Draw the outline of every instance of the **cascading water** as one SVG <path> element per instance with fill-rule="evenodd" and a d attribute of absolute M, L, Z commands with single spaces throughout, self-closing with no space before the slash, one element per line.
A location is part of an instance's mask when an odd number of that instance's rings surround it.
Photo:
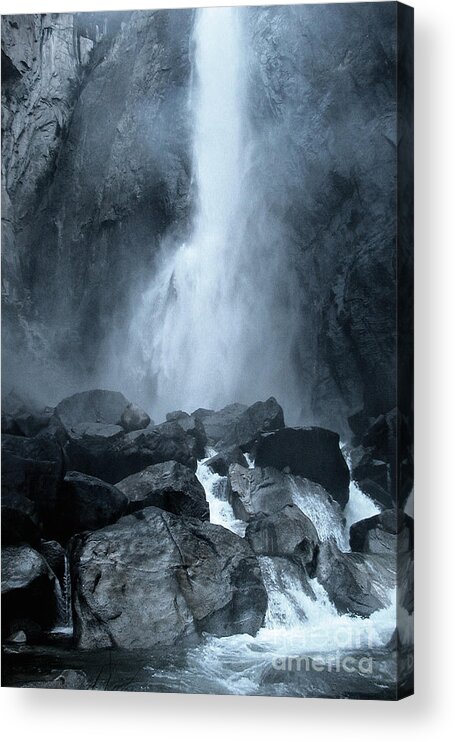
<path fill-rule="evenodd" d="M 282 248 L 277 217 L 271 225 L 266 206 L 251 179 L 254 139 L 249 133 L 247 97 L 248 77 L 240 8 L 200 9 L 195 26 L 194 86 L 190 107 L 194 122 L 193 177 L 197 199 L 192 235 L 172 252 L 166 246 L 152 284 L 146 292 L 129 328 L 129 348 L 125 349 L 127 372 L 118 371 L 127 386 L 133 372 L 138 374 L 132 394 L 139 400 L 145 385 L 153 389 L 154 416 L 161 417 L 170 410 L 180 408 L 190 411 L 200 406 L 218 408 L 234 401 L 250 403 L 273 395 L 281 400 L 289 421 L 296 417 L 299 396 L 292 362 L 293 342 L 292 323 L 299 314 L 295 304 L 300 300 L 295 285 L 295 275 Z"/>
<path fill-rule="evenodd" d="M 61 583 L 57 580 L 55 582 L 55 591 L 57 606 L 57 624 L 52 631 L 58 633 L 65 633 L 72 634 L 73 630 L 71 595 L 71 580 L 69 562 L 66 552 L 64 558 L 64 571 Z"/>

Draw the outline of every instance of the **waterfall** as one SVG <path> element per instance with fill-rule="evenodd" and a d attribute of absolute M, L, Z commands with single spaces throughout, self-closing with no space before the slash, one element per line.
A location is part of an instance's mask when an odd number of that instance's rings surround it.
<path fill-rule="evenodd" d="M 71 590 L 71 579 L 69 561 L 67 554 L 65 552 L 64 559 L 64 571 L 61 583 L 57 578 L 55 581 L 55 592 L 57 607 L 57 623 L 52 632 L 61 633 L 73 633 Z"/>
<path fill-rule="evenodd" d="M 133 394 L 137 400 L 144 396 L 144 385 L 153 396 L 154 416 L 159 418 L 172 409 L 219 408 L 234 401 L 249 403 L 274 395 L 283 404 L 288 421 L 295 420 L 299 397 L 292 363 L 293 347 L 292 323 L 298 315 L 295 303 L 299 301 L 294 272 L 287 262 L 278 218 L 270 216 L 259 186 L 253 177 L 255 156 L 254 139 L 249 122 L 247 47 L 244 37 L 242 8 L 205 8 L 197 12 L 194 30 L 193 85 L 189 106 L 193 122 L 193 180 L 196 199 L 192 230 L 186 242 L 171 249 L 165 244 L 154 276 L 130 324 L 127 347 L 118 362 L 126 364 L 121 375 L 124 390 L 128 390 L 132 374 L 137 373 Z"/>

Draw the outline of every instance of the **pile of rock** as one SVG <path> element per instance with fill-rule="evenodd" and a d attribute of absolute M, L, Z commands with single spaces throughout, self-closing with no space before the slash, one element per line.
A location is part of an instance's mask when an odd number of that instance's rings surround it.
<path fill-rule="evenodd" d="M 263 624 L 268 599 L 258 558 L 266 556 L 299 575 L 303 588 L 312 594 L 308 579 L 316 576 L 339 611 L 364 616 L 388 604 L 396 576 L 396 554 L 412 550 L 412 519 L 389 509 L 350 528 L 351 552 L 346 554 L 322 529 L 318 512 L 328 508 L 341 525 L 349 496 L 350 476 L 336 433 L 320 428 L 285 427 L 282 409 L 274 398 L 249 406 L 233 404 L 218 411 L 202 409 L 169 413 L 165 422 L 155 426 L 149 415 L 117 392 L 93 389 L 64 399 L 53 409 L 36 411 L 11 397 L 2 418 L 2 580 L 3 636 L 28 641 L 56 624 L 66 572 L 65 564 L 70 560 L 75 641 L 81 647 L 146 647 L 196 641 L 204 633 L 222 636 L 238 633 L 255 634 Z M 244 538 L 210 521 L 205 491 L 196 475 L 197 460 L 205 457 L 207 446 L 217 451 L 204 464 L 223 479 L 223 491 L 238 519 L 245 522 Z M 364 441 L 391 457 L 381 426 L 376 424 Z M 405 585 L 402 599 L 409 605 L 411 592 Z"/>

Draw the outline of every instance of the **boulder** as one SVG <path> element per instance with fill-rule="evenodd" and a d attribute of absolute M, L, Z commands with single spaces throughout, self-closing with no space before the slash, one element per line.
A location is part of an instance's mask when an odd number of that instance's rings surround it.
<path fill-rule="evenodd" d="M 289 556 L 297 553 L 304 564 L 311 563 L 314 557 L 315 550 L 319 543 L 317 532 L 310 519 L 303 514 L 296 505 L 287 505 L 279 511 L 269 515 L 257 515 L 252 517 L 248 523 L 245 534 L 246 538 L 254 552 L 259 555 L 280 556 Z"/>
<path fill-rule="evenodd" d="M 74 394 L 62 400 L 55 408 L 55 414 L 67 429 L 85 423 L 99 423 L 109 425 L 118 425 L 126 408 L 131 404 L 120 392 L 99 389 L 95 389 Z"/>
<path fill-rule="evenodd" d="M 174 411 L 165 415 L 168 422 L 177 422 L 187 435 L 190 448 L 194 456 L 198 459 L 203 459 L 205 456 L 205 448 L 207 444 L 207 437 L 202 420 L 195 415 L 191 415 L 182 411 Z"/>
<path fill-rule="evenodd" d="M 55 522 L 55 534 L 61 542 L 67 541 L 70 536 L 85 530 L 92 531 L 114 523 L 126 512 L 128 502 L 127 498 L 119 489 L 97 478 L 75 471 L 71 471 L 66 474 L 59 492 Z"/>
<path fill-rule="evenodd" d="M 15 423 L 18 429 L 18 434 L 27 437 L 33 437 L 48 426 L 52 416 L 52 412 L 44 413 L 25 412 L 15 417 Z"/>
<path fill-rule="evenodd" d="M 61 689 L 66 690 L 88 690 L 90 686 L 86 675 L 83 671 L 70 669 L 66 669 L 56 676 L 52 675 L 47 676 L 41 680 L 25 683 L 20 686 L 23 688 Z"/>
<path fill-rule="evenodd" d="M 371 451 L 366 451 L 352 471 L 352 477 L 362 491 L 366 494 L 381 508 L 391 508 L 394 504 L 392 493 L 391 470 L 389 464 L 379 459 L 375 459 Z"/>
<path fill-rule="evenodd" d="M 284 419 L 283 410 L 277 402 L 274 397 L 270 397 L 266 402 L 259 401 L 247 408 L 232 424 L 221 440 L 216 445 L 217 449 L 222 450 L 227 447 L 236 446 L 240 447 L 244 451 L 248 451 L 252 446 L 259 433 L 265 433 L 277 429 L 284 428 Z"/>
<path fill-rule="evenodd" d="M 96 532 L 74 537 L 71 554 L 75 637 L 80 648 L 110 647 L 141 648 L 195 641 L 202 632 L 223 636 L 238 633 L 255 634 L 262 624 L 267 604 L 267 597 L 257 560 L 246 541 L 224 528 L 194 519 L 178 517 L 153 506 L 123 518 L 115 524 Z"/>
<path fill-rule="evenodd" d="M 315 575 L 327 592 L 330 599 L 340 614 L 347 613 L 367 617 L 374 612 L 390 605 L 390 595 L 395 586 L 396 578 L 396 561 L 393 554 L 366 554 L 350 552 L 346 553 L 340 551 L 333 540 L 327 540 L 320 545 L 316 566 Z"/>
<path fill-rule="evenodd" d="M 293 474 L 309 479 L 322 485 L 339 504 L 343 507 L 347 504 L 349 497 L 350 476 L 348 467 L 344 459 L 339 446 L 339 435 L 332 431 L 316 427 L 307 428 L 283 428 L 273 432 L 259 436 L 255 450 L 255 467 L 274 467 L 280 470 L 286 469 Z"/>
<path fill-rule="evenodd" d="M 362 438 L 362 444 L 358 449 L 362 456 L 356 455 L 352 475 L 361 490 L 370 496 L 382 508 L 404 508 L 405 502 L 413 487 L 413 442 L 412 431 L 408 420 L 395 408 L 373 420 Z"/>
<path fill-rule="evenodd" d="M 136 405 L 132 403 L 129 403 L 124 410 L 120 418 L 120 425 L 128 432 L 145 429 L 151 422 L 151 418 L 146 412 Z"/>
<path fill-rule="evenodd" d="M 41 530 L 40 521 L 36 505 L 30 500 L 22 495 L 14 494 L 7 494 L 1 498 L 1 530 L 2 546 L 26 543 L 36 547 L 40 544 Z"/>
<path fill-rule="evenodd" d="M 198 518 L 202 520 L 209 520 L 209 508 L 203 487 L 192 470 L 176 461 L 171 461 L 153 465 L 118 482 L 116 486 L 128 499 L 128 512 L 132 513 L 145 507 L 154 506 L 175 514 Z"/>
<path fill-rule="evenodd" d="M 44 533 L 46 533 L 46 525 L 55 509 L 58 489 L 64 473 L 64 460 L 62 450 L 55 440 L 40 438 L 27 438 L 18 436 L 2 435 L 2 495 L 21 495 L 35 503 L 41 520 L 43 524 Z"/>
<path fill-rule="evenodd" d="M 2 633 L 7 636 L 14 631 L 20 630 L 30 621 L 35 622 L 43 629 L 49 628 L 54 624 L 57 614 L 57 604 L 55 587 L 56 578 L 43 557 L 34 549 L 27 545 L 7 546 L 2 549 L 1 569 L 2 579 Z"/>
<path fill-rule="evenodd" d="M 247 406 L 239 403 L 233 403 L 215 412 L 202 409 L 194 412 L 192 416 L 202 421 L 207 438 L 208 445 L 212 446 L 229 434 L 235 424 L 244 412 L 248 409 Z"/>
<path fill-rule="evenodd" d="M 167 422 L 153 428 L 127 433 L 119 426 L 96 424 L 77 426 L 70 431 L 70 438 L 64 450 L 68 458 L 69 468 L 94 476 L 113 484 L 154 464 L 174 460 L 196 471 L 197 462 L 191 451 L 184 431 L 177 423 Z"/>
<path fill-rule="evenodd" d="M 205 462 L 206 466 L 210 468 L 212 472 L 224 477 L 228 475 L 229 471 L 229 466 L 232 464 L 238 464 L 244 468 L 248 468 L 248 463 L 241 449 L 237 446 L 233 446 L 225 449 L 213 456 Z"/>
<path fill-rule="evenodd" d="M 293 504 L 292 493 L 286 475 L 270 467 L 247 469 L 237 464 L 229 466 L 229 477 L 231 488 L 230 501 L 236 518 L 247 521 L 252 517 L 258 514 L 270 515 L 279 511 L 285 506 Z"/>
<path fill-rule="evenodd" d="M 13 644 L 26 644 L 27 642 L 27 637 L 24 631 L 20 630 L 13 633 L 6 639 L 6 643 Z"/>
<path fill-rule="evenodd" d="M 51 569 L 56 576 L 60 584 L 63 585 L 65 576 L 66 566 L 66 554 L 65 550 L 61 545 L 61 544 L 54 540 L 43 541 L 38 549 L 45 559 Z"/>
<path fill-rule="evenodd" d="M 410 552 L 413 548 L 413 519 L 401 511 L 391 509 L 355 523 L 350 527 L 350 543 L 352 551 L 369 553 L 400 554 Z"/>

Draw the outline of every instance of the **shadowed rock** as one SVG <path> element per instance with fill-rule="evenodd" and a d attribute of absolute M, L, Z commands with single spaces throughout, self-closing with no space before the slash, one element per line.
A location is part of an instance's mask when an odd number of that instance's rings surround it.
<path fill-rule="evenodd" d="M 43 629 L 51 627 L 54 623 L 57 615 L 57 606 L 55 590 L 56 578 L 42 555 L 28 545 L 2 547 L 1 571 L 2 575 L 2 634 L 9 635 L 14 630 L 27 626 L 30 621 L 35 622 Z"/>
<path fill-rule="evenodd" d="M 61 448 L 54 440 L 42 438 L 29 438 L 5 435 L 2 438 L 2 494 L 21 495 L 27 498 L 36 504 L 40 518 L 43 522 L 45 534 L 47 525 L 55 509 L 58 489 L 64 473 L 64 462 Z"/>
<path fill-rule="evenodd" d="M 233 446 L 223 450 L 212 457 L 205 462 L 206 466 L 210 468 L 213 472 L 218 474 L 223 477 L 228 475 L 229 471 L 229 466 L 232 464 L 238 464 L 244 468 L 248 468 L 248 464 L 246 459 L 240 448 L 237 446 Z"/>
<path fill-rule="evenodd" d="M 207 520 L 209 519 L 209 508 L 205 495 L 204 489 L 194 473 L 187 467 L 174 461 L 170 461 L 151 466 L 118 482 L 115 486 L 128 498 L 128 512 L 131 513 L 149 506 L 154 506 L 175 514 Z"/>
<path fill-rule="evenodd" d="M 312 562 L 314 555 L 315 549 L 319 542 L 316 530 L 310 519 L 303 514 L 296 505 L 286 505 L 283 509 L 270 515 L 257 515 L 250 519 L 246 529 L 245 536 L 254 552 L 259 555 L 280 556 L 286 556 L 298 553 L 304 564 Z"/>
<path fill-rule="evenodd" d="M 23 496 L 10 494 L 2 497 L 1 502 L 1 534 L 3 546 L 25 543 L 37 547 L 40 541 L 41 530 L 38 512 L 35 503 Z"/>
<path fill-rule="evenodd" d="M 209 411 L 204 409 L 194 411 L 193 416 L 198 419 L 202 420 L 207 438 L 208 444 L 212 446 L 229 434 L 235 424 L 241 416 L 247 410 L 247 406 L 239 403 L 233 403 L 225 407 L 218 411 Z"/>
<path fill-rule="evenodd" d="M 117 488 L 99 479 L 75 471 L 71 471 L 66 474 L 59 492 L 58 502 L 55 520 L 55 532 L 60 541 L 66 541 L 71 535 L 87 530 L 96 530 L 113 523 L 121 517 L 126 511 L 128 501 L 126 496 Z"/>
<path fill-rule="evenodd" d="M 350 540 L 351 550 L 359 552 L 393 554 L 410 552 L 413 548 L 413 519 L 401 511 L 391 509 L 355 523 L 350 527 Z"/>
<path fill-rule="evenodd" d="M 339 437 L 337 433 L 321 428 L 312 427 L 308 428 L 284 428 L 268 434 L 263 434 L 259 437 L 255 451 L 255 466 L 260 467 L 274 467 L 280 470 L 286 469 L 293 474 L 300 475 L 322 485 L 343 508 L 348 503 L 350 478 L 349 470 L 339 447 Z"/>
<path fill-rule="evenodd" d="M 166 421 L 175 422 L 179 424 L 188 436 L 188 440 L 192 453 L 197 459 L 201 459 L 205 457 L 205 447 L 207 443 L 207 437 L 205 429 L 201 419 L 196 414 L 190 415 L 187 413 L 179 410 L 166 414 Z"/>
<path fill-rule="evenodd" d="M 120 426 L 96 424 L 78 426 L 70 431 L 70 438 L 65 448 L 70 468 L 99 478 L 113 484 L 154 464 L 174 460 L 194 470 L 196 469 L 197 462 L 190 449 L 185 432 L 177 423 L 167 422 L 158 426 L 126 434 Z"/>
<path fill-rule="evenodd" d="M 258 563 L 246 541 L 223 528 L 206 522 L 178 517 L 157 508 L 147 508 L 99 531 L 74 538 L 71 553 L 75 635 L 80 648 L 119 646 L 129 648 L 171 644 L 196 640 L 202 631 L 220 636 L 242 633 L 256 634 L 262 623 L 268 599 L 260 575 Z"/>
<path fill-rule="evenodd" d="M 284 419 L 283 410 L 277 402 L 274 397 L 270 397 L 266 402 L 259 401 L 247 408 L 230 427 L 223 437 L 215 446 L 221 450 L 227 447 L 237 446 L 246 451 L 250 449 L 259 433 L 263 433 L 284 427 Z"/>
<path fill-rule="evenodd" d="M 339 550 L 333 541 L 326 541 L 320 545 L 315 575 L 326 590 L 330 599 L 340 613 L 347 613 L 367 617 L 374 612 L 390 605 L 391 592 L 395 586 L 396 578 L 396 560 L 393 554 L 378 554 L 344 553 Z"/>

